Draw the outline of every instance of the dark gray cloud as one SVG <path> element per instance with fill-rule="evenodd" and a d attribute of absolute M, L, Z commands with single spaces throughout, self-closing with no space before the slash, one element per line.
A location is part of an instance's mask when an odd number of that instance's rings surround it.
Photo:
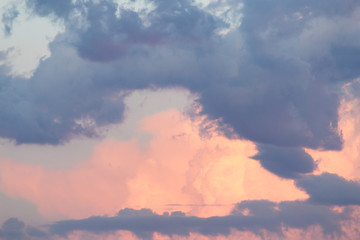
<path fill-rule="evenodd" d="M 86 18 L 89 25 L 85 30 L 78 32 L 78 39 L 73 43 L 79 51 L 80 56 L 93 61 L 103 61 L 105 62 L 117 59 L 125 55 L 133 54 L 140 51 L 143 45 L 155 47 L 159 45 L 171 43 L 180 47 L 184 44 L 194 45 L 200 45 L 208 41 L 216 27 L 220 22 L 210 15 L 196 7 L 191 5 L 189 1 L 153 1 L 157 7 L 155 11 L 148 14 L 147 19 L 152 25 L 145 27 L 138 13 L 129 10 L 121 9 L 119 19 L 116 15 L 118 5 L 110 1 L 102 1 L 96 4 L 90 2 L 86 4 L 87 13 Z"/>
<path fill-rule="evenodd" d="M 39 229 L 30 226 L 26 226 L 25 223 L 15 218 L 9 218 L 8 220 L 4 222 L 1 229 L 0 230 L 0 239 L 7 240 L 28 240 L 47 239 L 48 235 L 44 232 Z"/>
<path fill-rule="evenodd" d="M 18 17 L 19 13 L 15 6 L 11 6 L 10 8 L 6 9 L 2 16 L 1 21 L 2 21 L 5 35 L 8 36 L 10 35 L 12 31 L 13 25 L 14 20 Z"/>
<path fill-rule="evenodd" d="M 302 174 L 314 172 L 316 165 L 312 157 L 301 148 L 287 148 L 268 145 L 258 145 L 258 154 L 252 157 L 254 159 L 259 160 L 262 166 L 269 171 L 281 177 L 286 178 L 299 178 Z"/>
<path fill-rule="evenodd" d="M 186 88 L 198 95 L 198 101 L 202 106 L 202 113 L 213 119 L 219 119 L 220 129 L 232 128 L 238 137 L 248 139 L 261 144 L 270 144 L 281 147 L 303 147 L 338 150 L 342 148 L 342 135 L 338 132 L 339 82 L 350 81 L 358 75 L 357 60 L 358 39 L 357 22 L 359 15 L 358 2 L 333 0 L 333 5 L 323 2 L 315 3 L 311 1 L 289 2 L 280 0 L 264 3 L 257 1 L 244 1 L 243 20 L 240 27 L 227 35 L 219 36 L 216 32 L 224 23 L 218 18 L 192 5 L 190 1 L 152 1 L 157 7 L 145 17 L 149 24 L 145 25 L 139 13 L 126 9 L 120 10 L 120 19 L 116 15 L 117 5 L 111 1 L 65 2 L 32 0 L 28 3 L 46 13 L 52 13 L 65 19 L 66 31 L 58 36 L 51 45 L 52 56 L 40 64 L 33 77 L 25 82 L 20 79 L 12 79 L 1 82 L 0 102 L 3 110 L 0 122 L 1 129 L 0 135 L 20 143 L 44 143 L 57 144 L 77 136 L 97 136 L 97 128 L 121 121 L 123 117 L 123 107 L 121 99 L 113 100 L 117 94 L 137 89 L 152 88 L 162 88 L 178 86 Z M 81 14 L 84 25 L 79 26 L 74 11 Z M 311 167 L 306 159 L 302 166 L 308 166 L 298 172 L 308 171 Z M 87 119 L 89 124 L 79 124 L 79 119 Z"/>
<path fill-rule="evenodd" d="M 338 205 L 342 206 L 347 205 L 360 205 L 360 184 L 359 182 L 347 180 L 341 177 L 336 174 L 328 173 L 324 173 L 320 175 L 312 175 L 306 176 L 296 181 L 296 186 L 306 191 L 310 196 L 309 201 L 315 203 L 319 204 Z"/>
<path fill-rule="evenodd" d="M 260 201 L 245 201 L 236 205 L 230 216 L 202 218 L 187 216 L 178 213 L 169 215 L 168 213 L 160 215 L 154 213 L 148 209 L 137 210 L 131 209 L 126 209 L 119 212 L 118 216 L 112 217 L 92 217 L 80 220 L 67 220 L 58 222 L 50 226 L 50 232 L 54 234 L 65 236 L 69 233 L 77 230 L 95 233 L 99 234 L 112 232 L 118 230 L 127 230 L 132 232 L 141 238 L 147 239 L 151 239 L 152 233 L 157 232 L 166 235 L 171 236 L 175 235 L 188 236 L 190 232 L 194 233 L 198 233 L 209 236 L 222 235 L 228 236 L 232 228 L 241 231 L 248 231 L 260 236 L 264 234 L 264 230 L 273 233 L 278 234 L 279 237 L 283 236 L 282 226 L 305 230 L 311 226 L 317 225 L 321 226 L 325 235 L 334 236 L 340 236 L 343 234 L 340 225 L 341 221 L 348 220 L 351 215 L 351 210 L 347 208 L 340 212 L 336 212 L 327 207 L 321 206 L 316 206 L 303 202 L 282 202 L 278 204 L 268 201 L 262 200 Z M 246 210 L 247 214 L 243 215 Z"/>

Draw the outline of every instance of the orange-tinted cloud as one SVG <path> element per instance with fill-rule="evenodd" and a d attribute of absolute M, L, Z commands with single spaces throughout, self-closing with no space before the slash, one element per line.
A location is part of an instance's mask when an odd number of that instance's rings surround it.
<path fill-rule="evenodd" d="M 106 139 L 96 146 L 90 159 L 67 170 L 56 170 L 28 164 L 2 159 L 0 163 L 0 173 L 1 177 L 0 190 L 9 196 L 23 198 L 36 204 L 40 213 L 49 218 L 59 218 L 63 217 L 78 218 L 106 214 L 113 215 L 120 209 L 126 207 L 138 208 L 147 207 L 157 212 L 180 210 L 192 215 L 202 216 L 219 215 L 226 215 L 236 202 L 248 199 L 268 199 L 272 201 L 301 199 L 306 198 L 306 194 L 295 188 L 292 180 L 283 180 L 261 168 L 258 162 L 248 158 L 256 154 L 256 147 L 252 142 L 243 140 L 231 140 L 214 132 L 207 136 L 200 134 L 200 120 L 191 120 L 177 111 L 171 110 L 145 118 L 139 127 L 139 131 L 151 134 L 152 138 L 146 144 L 138 138 L 125 142 L 114 139 Z"/>
<path fill-rule="evenodd" d="M 136 142 L 119 142 L 113 139 L 107 139 L 94 149 L 93 157 L 88 161 L 68 170 L 53 170 L 21 163 L 17 163 L 7 160 L 1 160 L 1 188 L 3 192 L 11 196 L 24 198 L 36 204 L 41 214 L 48 217 L 57 217 L 66 216 L 77 217 L 88 216 L 88 214 L 102 214 L 111 212 L 115 212 L 118 208 L 114 207 L 114 203 L 123 204 L 128 191 L 125 180 L 134 174 L 134 168 L 143 157 L 138 152 Z M 124 159 L 130 159 L 125 162 Z M 129 155 L 131 152 L 131 159 Z"/>

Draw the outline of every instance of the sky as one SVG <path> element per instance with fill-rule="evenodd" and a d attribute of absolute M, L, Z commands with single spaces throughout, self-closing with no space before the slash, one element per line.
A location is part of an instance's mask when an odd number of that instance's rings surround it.
<path fill-rule="evenodd" d="M 1 0 L 0 8 L 0 240 L 123 240 L 195 240 L 254 239 L 358 239 L 360 230 L 360 2 L 353 0 L 286 1 L 282 0 L 67 0 Z"/>

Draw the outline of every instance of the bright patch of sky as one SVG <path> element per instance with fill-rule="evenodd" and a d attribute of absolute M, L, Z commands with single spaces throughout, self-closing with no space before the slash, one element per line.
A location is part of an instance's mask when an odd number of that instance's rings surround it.
<path fill-rule="evenodd" d="M 7 33 L 5 24 L 0 25 L 0 51 L 7 52 L 7 57 L 0 62 L 1 65 L 6 65 L 10 70 L 9 74 L 13 76 L 31 77 L 34 71 L 37 67 L 41 59 L 47 59 L 51 54 L 48 47 L 49 42 L 53 41 L 56 35 L 64 30 L 64 26 L 61 22 L 52 20 L 48 18 L 41 17 L 33 15 L 27 8 L 25 0 L 1 0 L 0 5 L 0 18 L 14 10 L 18 12 L 17 16 L 12 21 L 12 27 L 10 33 Z"/>
<path fill-rule="evenodd" d="M 152 2 L 145 0 L 136 0 L 138 1 L 130 0 L 116 0 L 114 1 L 118 3 L 118 8 L 116 14 L 119 19 L 121 15 L 121 9 L 134 11 L 135 12 L 139 13 L 139 15 L 143 22 L 144 26 L 149 26 L 152 24 L 147 20 L 147 15 L 157 7 Z"/>
<path fill-rule="evenodd" d="M 222 28 L 218 30 L 218 34 L 225 35 L 239 27 L 241 23 L 242 14 L 240 14 L 243 4 L 240 2 L 236 4 L 232 3 L 231 5 L 227 0 L 193 0 L 193 4 L 199 8 L 204 10 L 210 14 L 219 18 L 227 24 L 227 27 Z M 116 13 L 119 18 L 121 14 L 120 9 L 130 10 L 139 13 L 141 20 L 142 18 L 144 26 L 150 26 L 151 24 L 147 19 L 147 15 L 157 7 L 153 2 L 145 0 L 115 0 L 119 5 L 117 13 Z"/>
<path fill-rule="evenodd" d="M 221 35 L 225 35 L 232 31 L 233 31 L 240 26 L 242 17 L 241 10 L 243 7 L 243 5 L 240 1 L 236 4 L 232 3 L 231 5 L 228 0 L 193 0 L 195 6 L 196 6 L 219 18 L 223 21 L 228 24 L 228 26 L 224 28 L 219 29 L 218 32 Z"/>

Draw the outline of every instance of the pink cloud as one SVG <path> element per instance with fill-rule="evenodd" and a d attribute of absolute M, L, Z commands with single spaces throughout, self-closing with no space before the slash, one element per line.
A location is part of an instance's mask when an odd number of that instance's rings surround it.
<path fill-rule="evenodd" d="M 93 149 L 92 157 L 70 169 L 62 170 L 56 170 L 34 165 L 22 163 L 4 159 L 0 159 L 0 190 L 11 197 L 23 198 L 36 204 L 40 213 L 46 217 L 56 219 L 65 217 L 76 218 L 82 218 L 94 215 L 115 214 L 119 209 L 127 207 L 136 208 L 150 208 L 160 213 L 164 211 L 180 210 L 192 215 L 200 216 L 223 215 L 227 214 L 236 202 L 248 199 L 268 199 L 274 201 L 301 199 L 306 198 L 306 194 L 295 188 L 291 180 L 283 180 L 266 171 L 255 161 L 249 158 L 256 153 L 256 147 L 252 142 L 243 140 L 231 140 L 214 132 L 206 137 L 200 134 L 201 120 L 191 120 L 177 111 L 171 110 L 147 117 L 140 124 L 139 131 L 148 133 L 153 136 L 146 147 L 137 139 L 126 142 L 115 139 L 105 139 Z"/>

